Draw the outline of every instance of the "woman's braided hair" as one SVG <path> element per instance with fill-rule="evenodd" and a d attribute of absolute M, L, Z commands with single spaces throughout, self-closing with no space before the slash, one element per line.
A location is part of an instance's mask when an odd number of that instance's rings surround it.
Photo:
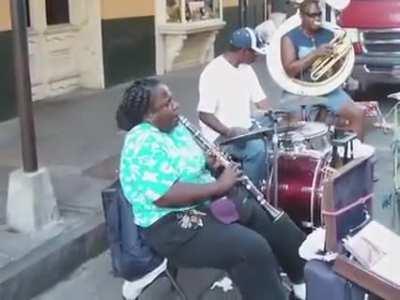
<path fill-rule="evenodd" d="M 152 93 L 153 88 L 160 84 L 159 80 L 152 78 L 146 78 L 144 79 L 136 80 L 126 89 L 123 95 L 122 101 L 119 106 L 116 113 L 116 118 L 117 124 L 120 129 L 128 131 L 135 126 L 142 122 L 145 115 L 149 109 L 150 105 L 150 101 Z"/>

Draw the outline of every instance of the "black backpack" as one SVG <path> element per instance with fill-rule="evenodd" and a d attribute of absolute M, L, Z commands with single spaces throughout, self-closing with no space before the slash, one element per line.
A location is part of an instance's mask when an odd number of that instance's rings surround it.
<path fill-rule="evenodd" d="M 157 255 L 144 241 L 143 235 L 140 229 L 134 222 L 134 218 L 131 205 L 124 196 L 121 187 L 119 180 L 116 180 L 113 184 L 102 191 L 102 200 L 105 219 L 106 231 L 108 241 L 111 253 L 112 267 L 114 275 L 130 281 L 137 279 L 152 271 L 162 263 L 163 258 Z"/>

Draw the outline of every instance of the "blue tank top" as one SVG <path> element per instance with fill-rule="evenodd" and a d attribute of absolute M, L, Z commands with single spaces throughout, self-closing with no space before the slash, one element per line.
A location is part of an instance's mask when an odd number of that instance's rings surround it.
<path fill-rule="evenodd" d="M 332 40 L 334 36 L 333 32 L 323 28 L 319 30 L 311 37 L 305 34 L 300 26 L 293 29 L 286 34 L 292 42 L 295 48 L 297 59 L 300 59 L 307 55 L 312 51 L 319 47 L 319 46 L 323 44 L 328 43 Z M 310 74 L 309 69 L 303 71 L 298 75 L 298 79 L 306 81 L 310 81 Z"/>

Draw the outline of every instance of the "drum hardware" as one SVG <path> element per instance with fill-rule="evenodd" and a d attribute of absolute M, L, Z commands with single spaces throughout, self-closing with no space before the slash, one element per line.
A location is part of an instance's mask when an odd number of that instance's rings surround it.
<path fill-rule="evenodd" d="M 331 141 L 333 148 L 331 165 L 336 167 L 339 162 L 343 165 L 347 164 L 347 163 L 353 159 L 354 159 L 354 149 L 353 142 L 356 138 L 357 136 L 355 133 L 347 131 L 341 132 L 339 132 L 336 128 L 333 135 L 333 139 Z M 343 157 L 342 161 L 339 161 L 339 158 L 338 147 L 343 147 L 344 149 Z"/>

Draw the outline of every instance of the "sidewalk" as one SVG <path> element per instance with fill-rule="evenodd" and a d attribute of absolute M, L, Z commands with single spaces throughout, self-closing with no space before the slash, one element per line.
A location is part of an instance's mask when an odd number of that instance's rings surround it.
<path fill-rule="evenodd" d="M 20 168 L 19 128 L 16 119 L 1 125 L 0 144 L 0 202 L 1 206 L 0 229 L 0 299 L 30 299 L 36 294 L 56 283 L 86 260 L 100 253 L 105 249 L 103 221 L 100 198 L 100 191 L 112 180 L 112 171 L 115 167 L 109 168 L 111 173 L 99 172 L 96 166 L 102 165 L 102 161 L 118 153 L 122 136 L 117 135 L 115 127 L 112 123 L 112 112 L 117 102 L 112 100 L 117 97 L 123 87 L 118 87 L 105 91 L 82 91 L 54 100 L 35 104 L 35 114 L 39 165 L 49 168 L 61 215 L 61 221 L 38 233 L 32 235 L 16 233 L 9 230 L 5 224 L 5 210 L 8 173 L 16 168 Z"/>
<path fill-rule="evenodd" d="M 123 137 L 117 130 L 114 119 L 114 114 L 127 83 L 105 90 L 81 90 L 65 96 L 40 102 L 34 104 L 39 165 L 47 167 L 50 171 L 62 218 L 59 223 L 37 234 L 25 235 L 10 231 L 5 224 L 5 207 L 9 172 L 21 166 L 20 159 L 19 130 L 17 120 L 0 123 L 0 300 L 19 300 L 29 299 L 53 285 L 65 277 L 85 261 L 103 252 L 106 248 L 104 237 L 104 225 L 101 204 L 100 191 L 114 179 Z M 169 85 L 176 98 L 180 102 L 182 113 L 194 122 L 197 99 L 197 83 L 201 68 L 193 68 L 161 76 L 161 80 Z M 383 136 L 379 133 L 373 132 L 369 137 L 378 148 L 379 156 L 385 163 L 379 175 L 385 177 L 386 186 L 381 188 L 383 192 L 390 183 L 391 177 L 389 173 L 390 163 L 390 136 Z M 255 66 L 261 82 L 273 104 L 278 101 L 279 91 L 271 82 L 265 74 L 265 66 L 261 62 Z M 384 212 L 381 216 L 383 221 L 393 217 Z M 380 201 L 376 206 L 379 210 Z"/>

